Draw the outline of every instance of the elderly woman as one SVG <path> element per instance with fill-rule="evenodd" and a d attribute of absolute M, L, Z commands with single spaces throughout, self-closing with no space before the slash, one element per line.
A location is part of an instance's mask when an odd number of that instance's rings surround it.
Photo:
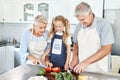
<path fill-rule="evenodd" d="M 43 15 L 37 15 L 34 20 L 33 25 L 32 27 L 26 30 L 22 38 L 20 46 L 21 57 L 21 61 L 22 65 L 24 63 L 30 64 L 34 64 L 41 63 L 41 58 L 46 49 L 47 44 L 47 40 L 46 42 L 48 35 L 48 31 L 46 31 L 47 21 Z"/>

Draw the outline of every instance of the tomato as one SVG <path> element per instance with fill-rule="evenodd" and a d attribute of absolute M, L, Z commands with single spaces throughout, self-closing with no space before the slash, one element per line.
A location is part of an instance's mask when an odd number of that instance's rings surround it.
<path fill-rule="evenodd" d="M 52 70 L 52 68 L 51 67 L 47 67 L 46 69 L 45 67 L 46 72 L 50 73 Z"/>
<path fill-rule="evenodd" d="M 53 67 L 52 70 L 54 72 L 60 72 L 60 67 Z"/>

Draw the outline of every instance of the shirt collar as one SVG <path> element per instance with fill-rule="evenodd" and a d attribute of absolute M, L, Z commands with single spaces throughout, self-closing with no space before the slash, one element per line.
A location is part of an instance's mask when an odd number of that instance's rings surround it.
<path fill-rule="evenodd" d="M 95 15 L 94 18 L 94 19 L 92 23 L 89 27 L 87 27 L 83 25 L 82 26 L 83 29 L 90 29 L 95 27 L 97 22 L 97 19 Z"/>
<path fill-rule="evenodd" d="M 56 32 L 57 35 L 63 35 L 63 32 Z"/>

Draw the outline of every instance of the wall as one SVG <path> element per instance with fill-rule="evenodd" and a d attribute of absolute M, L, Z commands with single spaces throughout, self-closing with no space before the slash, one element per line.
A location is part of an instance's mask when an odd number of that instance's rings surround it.
<path fill-rule="evenodd" d="M 113 45 L 112 50 L 112 54 L 115 55 L 119 55 L 120 57 L 120 37 L 119 39 L 120 31 L 120 23 L 119 25 L 120 19 L 120 0 L 105 0 L 105 17 L 112 25 L 113 30 L 114 34 L 115 42 Z"/>
<path fill-rule="evenodd" d="M 105 0 L 105 9 L 120 9 L 120 0 Z"/>
<path fill-rule="evenodd" d="M 8 23 L 3 23 L 5 24 L 1 23 L 0 24 L 0 40 L 5 39 L 9 37 L 14 37 L 14 38 L 18 40 L 16 41 L 20 41 L 23 31 L 24 32 L 26 28 L 27 28 L 32 24 L 22 23 L 10 23 L 12 24 Z M 116 9 L 120 8 L 120 0 L 105 0 L 105 9 Z M 76 24 L 72 24 L 71 27 L 71 34 L 73 34 L 74 33 L 75 25 Z M 50 27 L 46 28 L 49 29 L 49 28 Z"/>
<path fill-rule="evenodd" d="M 31 25 L 29 24 L 22 24 L 18 23 L 18 24 L 13 23 L 15 24 L 5 23 L 4 24 L 0 24 L 0 36 L 1 40 L 6 40 L 14 38 L 19 42 L 20 42 L 21 38 L 22 35 L 25 30 L 26 29 Z"/>
<path fill-rule="evenodd" d="M 0 41 L 1 41 L 3 37 L 2 37 L 4 33 L 4 24 L 1 23 L 0 26 Z"/>
<path fill-rule="evenodd" d="M 22 35 L 26 29 L 30 27 L 31 25 L 32 24 L 24 23 L 3 23 L 5 24 L 0 24 L 0 40 L 2 40 L 6 39 L 7 40 L 9 38 L 14 38 L 19 42 L 20 42 Z M 70 30 L 70 33 L 73 34 L 76 27 L 76 24 L 71 24 L 70 28 L 71 26 Z M 48 24 L 47 29 L 48 31 L 50 28 L 50 24 Z"/>

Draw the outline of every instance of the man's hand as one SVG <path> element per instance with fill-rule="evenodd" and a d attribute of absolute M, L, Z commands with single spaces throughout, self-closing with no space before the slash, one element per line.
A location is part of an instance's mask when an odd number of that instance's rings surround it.
<path fill-rule="evenodd" d="M 74 72 L 79 73 L 84 72 L 87 67 L 89 64 L 86 62 L 82 62 L 78 64 L 74 67 L 73 71 L 74 69 Z"/>
<path fill-rule="evenodd" d="M 79 62 L 78 58 L 76 57 L 77 58 L 73 58 L 70 64 L 70 68 L 73 69 Z"/>
<path fill-rule="evenodd" d="M 69 64 L 65 64 L 64 69 L 64 70 L 68 70 L 69 68 Z"/>

